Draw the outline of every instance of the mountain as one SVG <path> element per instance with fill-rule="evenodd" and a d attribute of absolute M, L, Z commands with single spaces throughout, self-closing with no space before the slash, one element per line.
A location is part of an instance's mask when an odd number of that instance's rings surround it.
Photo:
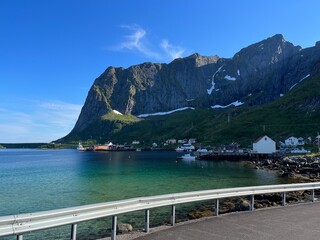
<path fill-rule="evenodd" d="M 202 56 L 198 54 L 194 54 L 188 57 L 176 59 L 168 64 L 144 63 L 126 68 L 118 68 L 110 67 L 95 80 L 90 90 L 75 127 L 66 137 L 59 140 L 60 142 L 93 139 L 104 142 L 112 136 L 119 136 L 125 132 L 129 139 L 131 133 L 122 129 L 134 128 L 134 126 L 145 125 L 147 121 L 135 116 L 160 112 L 165 112 L 186 107 L 191 107 L 197 109 L 207 109 L 205 112 L 210 111 L 209 118 L 215 119 L 216 110 L 207 110 L 215 105 L 215 108 L 235 103 L 249 109 L 271 103 L 285 95 L 289 94 L 299 83 L 306 81 L 319 73 L 320 55 L 320 45 L 318 41 L 314 47 L 303 49 L 285 40 L 282 35 L 278 34 L 242 49 L 231 58 L 221 58 L 217 56 Z M 184 113 L 174 114 L 178 117 Z M 151 127 L 159 127 L 155 125 Z"/>

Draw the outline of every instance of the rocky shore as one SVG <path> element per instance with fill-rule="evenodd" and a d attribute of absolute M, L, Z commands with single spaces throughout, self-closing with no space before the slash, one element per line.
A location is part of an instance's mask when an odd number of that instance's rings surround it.
<path fill-rule="evenodd" d="M 290 179 L 292 183 L 305 182 L 313 182 L 320 181 L 320 155 L 297 155 L 295 156 L 287 156 L 277 159 L 265 159 L 257 161 L 248 161 L 249 165 L 257 170 L 261 169 L 265 170 L 276 171 L 281 176 L 285 178 Z M 239 198 L 230 198 L 221 201 L 219 214 L 228 213 L 238 211 L 250 210 L 250 202 L 248 197 L 241 197 Z M 274 194 L 256 195 L 255 198 L 254 208 L 256 209 L 268 207 L 282 206 L 282 196 L 279 192 Z M 301 191 L 299 192 L 291 192 L 287 194 L 286 202 L 289 204 L 299 203 L 311 201 L 311 196 L 310 191 Z M 188 214 L 188 219 L 195 219 L 209 216 L 214 213 L 214 206 L 206 202 L 200 209 L 194 210 Z M 315 196 L 320 196 L 320 190 L 315 190 Z"/>
<path fill-rule="evenodd" d="M 294 179 L 300 182 L 305 182 L 320 181 L 320 155 L 300 155 L 298 156 L 288 156 L 278 159 L 267 159 L 259 161 L 253 161 L 248 163 L 256 169 L 265 169 L 270 170 L 277 171 L 280 176 L 286 177 L 290 179 Z"/>

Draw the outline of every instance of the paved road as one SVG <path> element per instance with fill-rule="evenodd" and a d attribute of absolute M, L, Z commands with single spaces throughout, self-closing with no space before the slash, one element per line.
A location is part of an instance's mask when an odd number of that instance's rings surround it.
<path fill-rule="evenodd" d="M 214 217 L 206 220 L 174 227 L 161 231 L 152 233 L 139 238 L 139 240 L 199 240 L 213 239 L 216 240 L 242 240 L 246 239 L 251 240 L 320 240 L 320 201 L 319 203 L 282 207 L 269 209 L 257 210 L 253 212 L 245 212 Z"/>

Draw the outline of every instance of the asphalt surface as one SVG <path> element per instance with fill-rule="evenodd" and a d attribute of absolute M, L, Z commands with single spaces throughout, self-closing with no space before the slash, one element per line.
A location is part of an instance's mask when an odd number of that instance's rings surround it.
<path fill-rule="evenodd" d="M 264 209 L 251 212 L 243 212 L 225 215 L 222 215 L 201 221 L 182 225 L 149 234 L 138 238 L 140 240 L 199 240 L 213 239 L 216 240 L 235 240 L 239 239 L 258 240 L 320 240 L 320 202 L 312 204 L 303 204 L 291 206 Z"/>

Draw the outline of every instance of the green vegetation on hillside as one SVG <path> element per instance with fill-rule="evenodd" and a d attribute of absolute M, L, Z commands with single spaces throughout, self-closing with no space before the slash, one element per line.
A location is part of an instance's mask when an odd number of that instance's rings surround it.
<path fill-rule="evenodd" d="M 102 116 L 100 119 L 99 119 L 90 124 L 84 131 L 78 132 L 73 131 L 64 138 L 57 141 L 59 143 L 69 143 L 76 144 L 80 141 L 86 145 L 90 145 L 98 143 L 102 144 L 108 141 L 113 140 L 112 136 L 117 134 L 122 131 L 124 126 L 129 126 L 133 124 L 137 123 L 142 120 L 130 114 L 125 115 L 115 114 L 114 112 L 110 112 Z"/>
<path fill-rule="evenodd" d="M 266 134 L 278 141 L 283 140 L 292 135 L 298 137 L 315 136 L 320 130 L 320 78 L 312 78 L 300 83 L 285 95 L 272 103 L 264 105 L 251 107 L 244 106 L 236 107 L 231 107 L 224 109 L 201 109 L 182 111 L 173 114 L 162 116 L 155 116 L 142 119 L 137 118 L 131 115 L 118 115 L 112 112 L 105 115 L 99 120 L 90 125 L 85 131 L 78 133 L 71 133 L 62 141 L 82 141 L 86 140 L 103 143 L 107 141 L 111 141 L 121 143 L 139 140 L 149 146 L 153 142 L 161 143 L 167 139 L 172 138 L 180 139 L 194 137 L 204 145 L 215 145 L 229 143 L 234 141 L 239 143 L 245 147 L 249 145 L 257 138 Z"/>

